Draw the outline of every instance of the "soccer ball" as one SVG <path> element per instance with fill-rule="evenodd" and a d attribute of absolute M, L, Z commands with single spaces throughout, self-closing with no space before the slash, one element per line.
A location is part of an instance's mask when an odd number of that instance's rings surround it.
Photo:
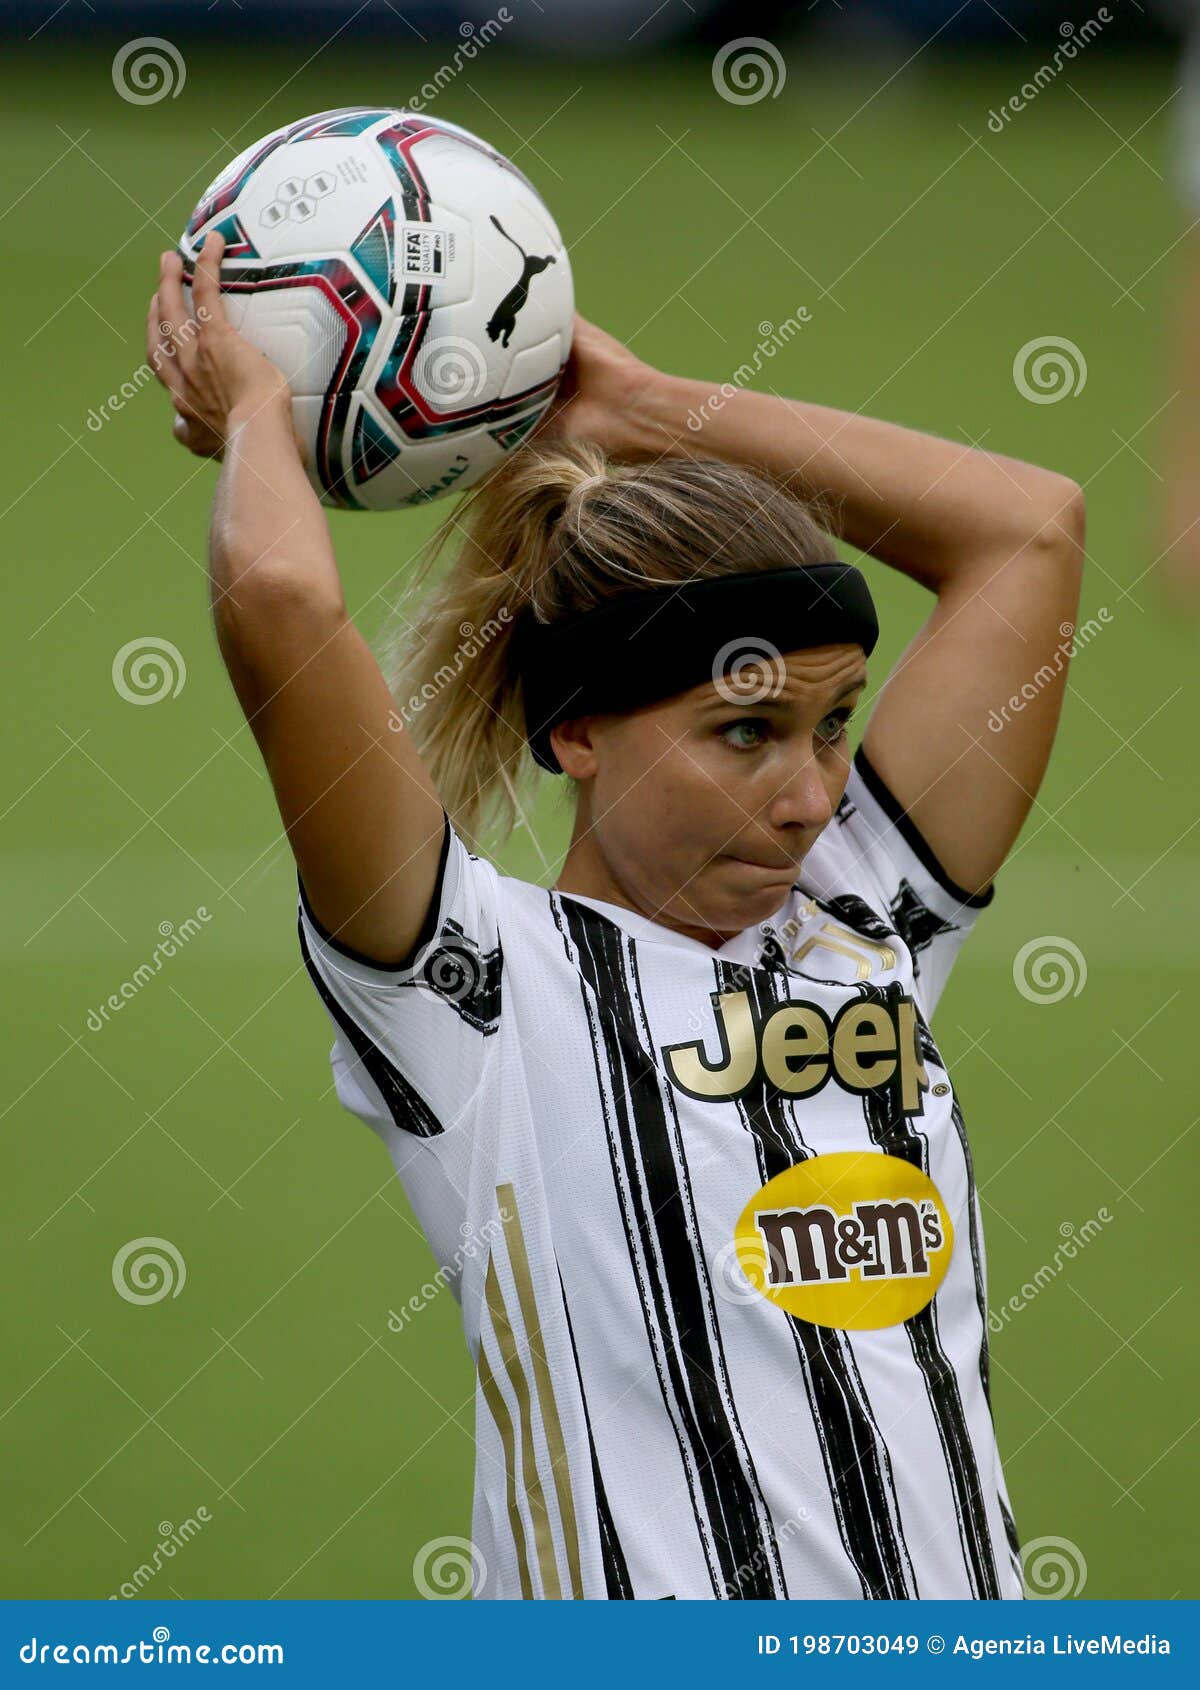
<path fill-rule="evenodd" d="M 231 323 L 279 366 L 291 386 L 295 427 L 307 450 L 309 477 L 323 502 L 345 508 L 381 510 L 419 504 L 471 486 L 526 437 L 552 400 L 570 349 L 574 311 L 571 265 L 557 228 L 535 188 L 511 162 L 463 127 L 402 110 L 363 107 L 326 112 L 278 129 L 236 157 L 204 194 L 180 241 L 186 283 L 208 232 L 223 233 L 222 294 Z"/>

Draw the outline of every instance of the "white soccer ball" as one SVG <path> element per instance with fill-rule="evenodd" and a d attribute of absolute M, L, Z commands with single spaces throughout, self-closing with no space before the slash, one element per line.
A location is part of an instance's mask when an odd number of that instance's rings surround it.
<path fill-rule="evenodd" d="M 223 233 L 222 296 L 231 323 L 279 366 L 292 388 L 295 426 L 307 449 L 309 477 L 324 503 L 355 509 L 395 509 L 468 488 L 524 439 L 552 400 L 571 345 L 574 305 L 570 263 L 556 225 L 535 189 L 514 164 L 458 125 L 406 111 L 367 107 L 325 112 L 279 129 L 238 155 L 205 193 L 179 243 L 187 280 L 208 232 Z"/>

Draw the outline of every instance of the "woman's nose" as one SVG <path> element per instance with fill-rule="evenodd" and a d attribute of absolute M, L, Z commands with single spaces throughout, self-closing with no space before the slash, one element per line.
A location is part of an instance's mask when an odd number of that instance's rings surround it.
<path fill-rule="evenodd" d="M 774 826 L 801 826 L 808 830 L 817 831 L 831 820 L 834 807 L 825 774 L 814 753 L 798 764 L 783 786 L 776 793 L 768 812 Z"/>

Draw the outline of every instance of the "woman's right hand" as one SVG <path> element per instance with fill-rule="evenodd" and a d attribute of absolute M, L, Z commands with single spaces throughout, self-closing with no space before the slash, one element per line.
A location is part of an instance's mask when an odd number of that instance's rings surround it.
<path fill-rule="evenodd" d="M 161 255 L 158 287 L 151 300 L 147 320 L 147 358 L 151 368 L 169 392 L 176 411 L 174 436 L 197 456 L 221 457 L 234 419 L 277 404 L 291 407 L 288 383 L 279 368 L 228 323 L 220 293 L 220 266 L 225 244 L 222 235 L 210 233 L 196 262 L 192 293 L 193 314 L 188 315 L 183 292 L 183 263 L 178 253 L 169 250 Z"/>
<path fill-rule="evenodd" d="M 642 361 L 617 339 L 576 312 L 570 354 L 556 397 L 535 432 L 597 442 L 608 452 L 661 455 L 666 446 L 654 439 L 648 446 L 639 420 L 648 395 L 664 379 L 660 371 Z"/>

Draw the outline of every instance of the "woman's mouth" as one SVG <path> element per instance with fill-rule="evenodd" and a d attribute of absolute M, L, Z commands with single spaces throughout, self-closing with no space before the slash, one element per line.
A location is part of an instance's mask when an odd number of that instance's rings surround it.
<path fill-rule="evenodd" d="M 789 861 L 784 863 L 774 864 L 769 864 L 742 858 L 728 853 L 728 859 L 743 866 L 754 868 L 762 872 L 779 875 L 784 874 L 792 875 L 796 872 L 797 866 Z"/>

